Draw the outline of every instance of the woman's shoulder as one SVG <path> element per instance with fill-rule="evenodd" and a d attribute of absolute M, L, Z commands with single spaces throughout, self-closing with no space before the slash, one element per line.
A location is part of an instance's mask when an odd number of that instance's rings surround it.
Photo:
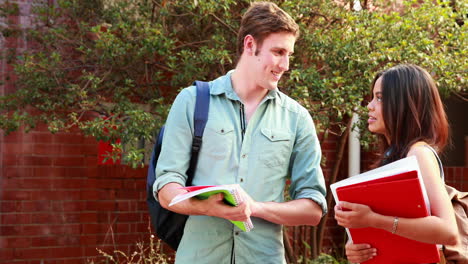
<path fill-rule="evenodd" d="M 435 171 L 438 171 L 439 164 L 438 163 L 437 158 L 431 146 L 427 143 L 423 141 L 419 141 L 419 142 L 414 143 L 410 148 L 408 153 L 407 156 L 416 156 L 417 159 L 420 166 L 421 167 L 429 167 L 432 169 L 438 169 Z"/>
<path fill-rule="evenodd" d="M 433 148 L 427 143 L 423 141 L 419 141 L 415 143 L 410 146 L 407 156 L 413 156 L 411 155 L 421 156 L 425 156 L 429 157 L 430 156 L 434 156 L 434 154 L 432 150 Z"/>

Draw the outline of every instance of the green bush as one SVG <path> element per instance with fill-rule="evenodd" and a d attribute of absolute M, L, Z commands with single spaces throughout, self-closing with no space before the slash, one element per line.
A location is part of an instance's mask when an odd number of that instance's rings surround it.
<path fill-rule="evenodd" d="M 251 1 L 217 0 L 198 1 L 144 0 L 58 0 L 57 4 L 45 5 L 35 9 L 37 25 L 31 30 L 2 26 L 2 34 L 19 34 L 35 44 L 35 48 L 10 57 L 18 77 L 17 92 L 0 98 L 0 128 L 8 133 L 22 127 L 27 130 L 34 128 L 38 122 L 45 122 L 52 133 L 76 127 L 98 139 L 114 142 L 119 138 L 125 143 L 124 161 L 138 167 L 144 159 L 143 142 L 152 142 L 155 130 L 163 124 L 174 95 L 182 88 L 191 84 L 195 79 L 209 80 L 225 73 L 234 67 L 236 34 L 241 16 Z M 301 26 L 302 36 L 297 42 L 289 73 L 279 86 L 307 107 L 317 122 L 320 132 L 341 134 L 351 113 L 361 108 L 362 100 L 369 92 L 369 82 L 375 72 L 398 63 L 407 62 L 419 64 L 429 70 L 435 77 L 443 94 L 455 93 L 466 94 L 466 73 L 467 57 L 466 23 L 467 3 L 458 3 L 456 13 L 447 1 L 435 4 L 431 1 L 421 4 L 419 8 L 411 7 L 418 1 L 409 1 L 401 13 L 350 11 L 330 1 L 309 0 L 275 1 L 294 17 Z M 5 17 L 18 11 L 18 5 L 6 1 L 0 10 Z M 339 130 L 333 131 L 329 128 L 336 124 Z"/>

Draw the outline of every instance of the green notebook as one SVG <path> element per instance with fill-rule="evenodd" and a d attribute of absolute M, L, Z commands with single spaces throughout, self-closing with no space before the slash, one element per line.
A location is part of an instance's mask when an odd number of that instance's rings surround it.
<path fill-rule="evenodd" d="M 174 197 L 169 205 L 170 206 L 193 197 L 203 200 L 207 199 L 211 196 L 215 194 L 222 193 L 224 194 L 224 202 L 229 205 L 236 206 L 242 202 L 241 197 L 236 186 L 237 185 L 219 185 L 215 186 L 194 186 L 182 187 L 182 189 L 187 190 L 187 193 L 180 194 Z M 244 231 L 249 232 L 253 228 L 253 224 L 249 218 L 246 222 L 238 221 L 234 221 L 230 220 L 235 226 Z"/>

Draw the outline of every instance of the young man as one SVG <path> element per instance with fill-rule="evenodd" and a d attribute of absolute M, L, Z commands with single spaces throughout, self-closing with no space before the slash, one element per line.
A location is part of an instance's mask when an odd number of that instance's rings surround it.
<path fill-rule="evenodd" d="M 184 234 L 176 255 L 176 263 L 285 263 L 282 235 L 282 225 L 317 225 L 326 209 L 324 178 L 320 166 L 321 152 L 313 122 L 307 110 L 278 90 L 277 85 L 283 73 L 289 69 L 289 62 L 299 30 L 298 26 L 290 16 L 273 3 L 257 2 L 252 4 L 243 17 L 238 37 L 238 51 L 240 58 L 235 69 L 210 83 L 210 109 L 194 178 L 193 185 L 239 184 L 245 202 L 235 208 L 222 203 L 222 195 L 216 195 L 206 200 L 191 199 L 169 207 L 169 203 L 175 195 L 185 191 L 178 188 L 185 185 L 187 169 L 189 165 L 191 144 L 193 132 L 193 116 L 196 92 L 195 87 L 186 88 L 178 95 L 171 109 L 166 125 L 165 137 L 156 171 L 157 178 L 154 187 L 155 196 L 165 208 L 190 216 L 186 224 Z M 251 232 L 241 232 L 226 219 L 244 221 L 250 217 L 255 227 Z M 287 176 L 291 176 L 290 195 L 293 200 L 284 202 L 283 192 Z"/>

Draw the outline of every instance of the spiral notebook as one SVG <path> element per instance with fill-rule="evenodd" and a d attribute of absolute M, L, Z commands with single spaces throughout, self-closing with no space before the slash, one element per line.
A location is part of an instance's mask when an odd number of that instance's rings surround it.
<path fill-rule="evenodd" d="M 239 193 L 236 185 L 217 185 L 215 186 L 190 186 L 180 188 L 189 191 L 186 193 L 180 194 L 174 197 L 169 205 L 170 206 L 178 203 L 193 197 L 195 197 L 202 200 L 207 199 L 212 195 L 220 193 L 224 193 L 224 202 L 229 205 L 234 206 L 239 205 L 242 201 L 242 197 Z M 253 229 L 253 225 L 250 218 L 246 221 L 234 221 L 230 220 L 233 224 L 243 231 L 248 232 Z"/>

